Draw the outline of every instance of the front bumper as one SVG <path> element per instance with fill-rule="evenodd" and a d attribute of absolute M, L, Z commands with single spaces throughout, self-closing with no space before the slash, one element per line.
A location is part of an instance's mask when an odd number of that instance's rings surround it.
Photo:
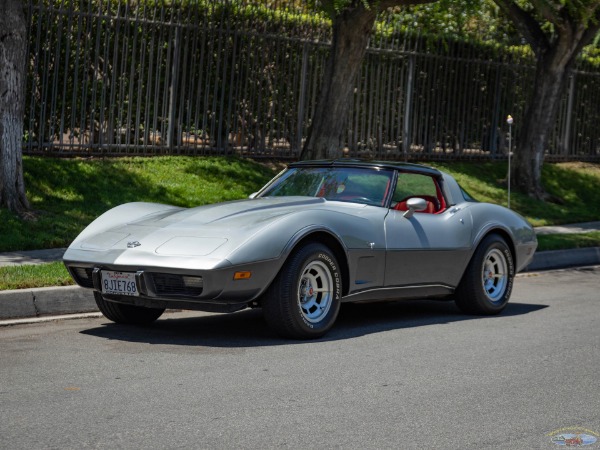
<path fill-rule="evenodd" d="M 212 311 L 226 311 L 242 309 L 259 297 L 271 283 L 279 268 L 275 261 L 266 261 L 215 270 L 197 270 L 150 267 L 144 267 L 98 264 L 74 261 L 65 261 L 66 268 L 78 285 L 100 292 L 109 301 L 145 306 Z M 104 270 L 131 273 L 135 274 L 135 282 L 138 295 L 119 295 L 103 293 L 101 274 Z M 234 273 L 243 271 L 252 273 L 251 278 L 234 279 Z M 186 280 L 196 280 L 190 285 Z M 196 281 L 202 279 L 201 285 Z"/>

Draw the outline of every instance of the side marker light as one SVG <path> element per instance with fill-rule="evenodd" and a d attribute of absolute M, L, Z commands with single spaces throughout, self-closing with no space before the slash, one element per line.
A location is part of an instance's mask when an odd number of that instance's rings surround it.
<path fill-rule="evenodd" d="M 238 272 L 235 272 L 234 275 L 234 280 L 243 280 L 250 279 L 252 274 L 250 271 L 242 271 Z"/>

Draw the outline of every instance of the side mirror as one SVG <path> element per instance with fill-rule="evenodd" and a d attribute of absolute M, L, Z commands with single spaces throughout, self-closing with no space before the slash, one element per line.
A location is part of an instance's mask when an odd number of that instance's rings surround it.
<path fill-rule="evenodd" d="M 427 207 L 427 201 L 422 198 L 414 197 L 416 198 L 411 198 L 407 201 L 407 205 L 408 209 L 403 215 L 403 217 L 408 219 L 412 217 L 416 211 L 424 211 Z"/>
<path fill-rule="evenodd" d="M 255 192 L 251 194 L 247 197 L 250 199 L 254 199 L 258 193 L 259 192 Z"/>

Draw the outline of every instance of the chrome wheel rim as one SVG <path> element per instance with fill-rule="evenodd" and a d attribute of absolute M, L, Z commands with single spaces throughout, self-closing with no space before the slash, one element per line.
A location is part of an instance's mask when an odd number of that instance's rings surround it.
<path fill-rule="evenodd" d="M 322 320 L 326 316 L 330 309 L 332 301 L 333 289 L 333 278 L 327 266 L 322 261 L 312 261 L 303 269 L 298 288 L 298 303 L 301 312 L 305 320 L 311 323 L 316 323 Z"/>
<path fill-rule="evenodd" d="M 482 278 L 484 291 L 489 300 L 494 303 L 501 301 L 506 289 L 508 277 L 508 264 L 505 256 L 499 249 L 492 249 L 485 257 L 483 265 L 483 276 Z"/>

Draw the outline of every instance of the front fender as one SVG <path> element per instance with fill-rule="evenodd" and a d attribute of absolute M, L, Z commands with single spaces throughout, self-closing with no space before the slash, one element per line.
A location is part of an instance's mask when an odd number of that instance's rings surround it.
<path fill-rule="evenodd" d="M 234 265 L 269 259 L 285 259 L 298 242 L 310 233 L 323 231 L 331 235 L 346 249 L 385 249 L 385 238 L 383 232 L 383 219 L 384 213 L 380 213 L 380 217 L 359 217 L 341 212 L 337 212 L 318 210 L 306 210 L 277 218 L 250 236 L 226 258 Z"/>
<path fill-rule="evenodd" d="M 269 284 L 275 277 L 289 256 L 301 241 L 309 236 L 319 234 L 338 243 L 338 250 L 344 252 L 344 256 L 351 272 L 353 267 L 351 254 L 355 255 L 367 253 L 375 253 L 384 255 L 385 245 L 385 238 L 383 230 L 383 218 L 388 211 L 380 208 L 373 208 L 371 212 L 367 211 L 363 216 L 357 216 L 345 213 L 319 210 L 306 210 L 280 217 L 247 238 L 245 242 L 227 256 L 227 260 L 234 266 L 256 262 L 269 261 Z"/>

